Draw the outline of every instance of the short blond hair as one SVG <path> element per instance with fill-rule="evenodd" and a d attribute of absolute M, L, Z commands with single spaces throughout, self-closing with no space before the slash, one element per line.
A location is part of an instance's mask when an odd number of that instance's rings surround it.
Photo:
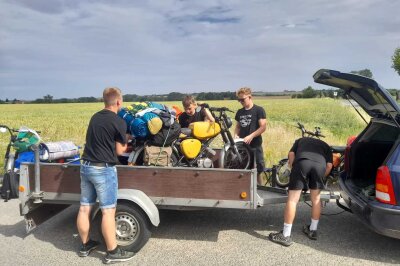
<path fill-rule="evenodd" d="M 103 90 L 103 99 L 105 106 L 112 106 L 117 104 L 117 101 L 122 99 L 122 94 L 120 89 L 116 87 L 109 87 Z"/>
<path fill-rule="evenodd" d="M 182 104 L 184 108 L 188 108 L 191 104 L 196 104 L 195 98 L 193 96 L 189 95 L 185 95 L 182 101 Z"/>
<path fill-rule="evenodd" d="M 251 97 L 252 93 L 252 89 L 248 87 L 243 87 L 237 90 L 239 91 L 236 92 L 236 96 L 245 95 L 250 95 Z"/>

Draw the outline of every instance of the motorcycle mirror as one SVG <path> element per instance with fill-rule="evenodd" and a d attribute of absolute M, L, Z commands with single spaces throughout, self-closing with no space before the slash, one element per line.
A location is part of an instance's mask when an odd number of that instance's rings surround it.
<path fill-rule="evenodd" d="M 0 127 L 0 132 L 3 133 L 7 132 L 7 129 L 3 127 Z"/>

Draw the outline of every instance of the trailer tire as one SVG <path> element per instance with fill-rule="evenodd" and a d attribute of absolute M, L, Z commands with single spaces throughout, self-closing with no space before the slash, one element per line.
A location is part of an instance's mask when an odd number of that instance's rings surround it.
<path fill-rule="evenodd" d="M 130 251 L 137 252 L 146 244 L 149 239 L 151 235 L 151 226 L 147 217 L 145 213 L 137 205 L 127 202 L 122 202 L 117 204 L 116 212 L 115 216 L 116 226 L 116 234 L 117 244 L 124 249 Z M 102 239 L 101 223 L 102 217 L 100 210 L 95 219 L 95 223 L 98 228 L 99 233 Z M 104 239 L 101 240 L 105 243 Z"/>

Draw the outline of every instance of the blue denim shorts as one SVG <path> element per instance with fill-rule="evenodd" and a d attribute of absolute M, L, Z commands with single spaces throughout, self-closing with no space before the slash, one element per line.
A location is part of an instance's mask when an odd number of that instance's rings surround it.
<path fill-rule="evenodd" d="M 96 197 L 99 201 L 99 205 L 101 209 L 110 208 L 116 208 L 117 198 L 118 184 L 117 171 L 115 166 L 103 167 L 94 166 L 86 165 L 81 165 L 80 169 L 81 185 L 81 192 L 80 205 L 94 205 L 96 202 Z"/>

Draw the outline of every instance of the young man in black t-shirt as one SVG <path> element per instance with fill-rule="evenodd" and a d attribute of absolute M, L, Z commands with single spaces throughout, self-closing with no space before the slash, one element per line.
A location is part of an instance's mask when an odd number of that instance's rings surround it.
<path fill-rule="evenodd" d="M 261 107 L 254 104 L 252 100 L 252 92 L 250 88 L 245 87 L 239 89 L 236 94 L 238 101 L 242 104 L 243 108 L 239 109 L 236 114 L 235 119 L 237 122 L 235 129 L 235 137 L 243 138 L 245 143 L 249 145 L 253 150 L 255 154 L 258 176 L 258 184 L 263 186 L 263 179 L 261 175 L 265 168 L 264 155 L 262 145 L 262 133 L 264 133 L 266 129 L 266 115 L 265 110 Z"/>
<path fill-rule="evenodd" d="M 117 170 L 115 166 L 118 162 L 117 156 L 122 154 L 126 150 L 127 136 L 126 134 L 127 126 L 124 120 L 116 114 L 122 106 L 122 96 L 121 91 L 117 88 L 107 88 L 103 91 L 104 109 L 94 114 L 89 123 L 86 136 L 86 143 L 82 157 L 83 161 L 80 168 L 81 180 L 81 190 L 80 207 L 77 219 L 77 226 L 82 243 L 78 255 L 81 257 L 85 257 L 100 244 L 97 241 L 91 240 L 89 236 L 90 226 L 90 216 L 92 208 L 96 203 L 96 199 L 98 199 L 102 214 L 102 232 L 107 249 L 107 253 L 103 260 L 106 264 L 115 262 L 126 261 L 130 259 L 134 256 L 133 252 L 125 251 L 117 246 L 116 237 L 115 215 L 117 199 L 118 183 Z"/>
<path fill-rule="evenodd" d="M 311 224 L 303 226 L 303 231 L 311 240 L 317 240 L 317 228 L 321 213 L 320 191 L 324 188 L 324 184 L 321 178 L 328 176 L 332 168 L 332 152 L 330 146 L 321 140 L 313 138 L 305 137 L 296 140 L 288 155 L 289 163 L 288 161 L 289 168 L 292 168 L 289 185 L 289 192 L 285 210 L 283 231 L 276 233 L 272 233 L 268 236 L 270 240 L 285 246 L 289 246 L 293 243 L 290 236 L 293 222 L 295 217 L 297 204 L 299 200 L 302 190 L 310 190 L 312 205 Z"/>
<path fill-rule="evenodd" d="M 182 99 L 182 104 L 184 108 L 184 112 L 179 116 L 179 123 L 181 126 L 181 128 L 185 128 L 189 127 L 189 124 L 194 122 L 203 121 L 207 121 L 214 122 L 215 120 L 208 109 L 197 105 L 197 104 L 193 96 L 189 95 L 187 95 Z"/>

